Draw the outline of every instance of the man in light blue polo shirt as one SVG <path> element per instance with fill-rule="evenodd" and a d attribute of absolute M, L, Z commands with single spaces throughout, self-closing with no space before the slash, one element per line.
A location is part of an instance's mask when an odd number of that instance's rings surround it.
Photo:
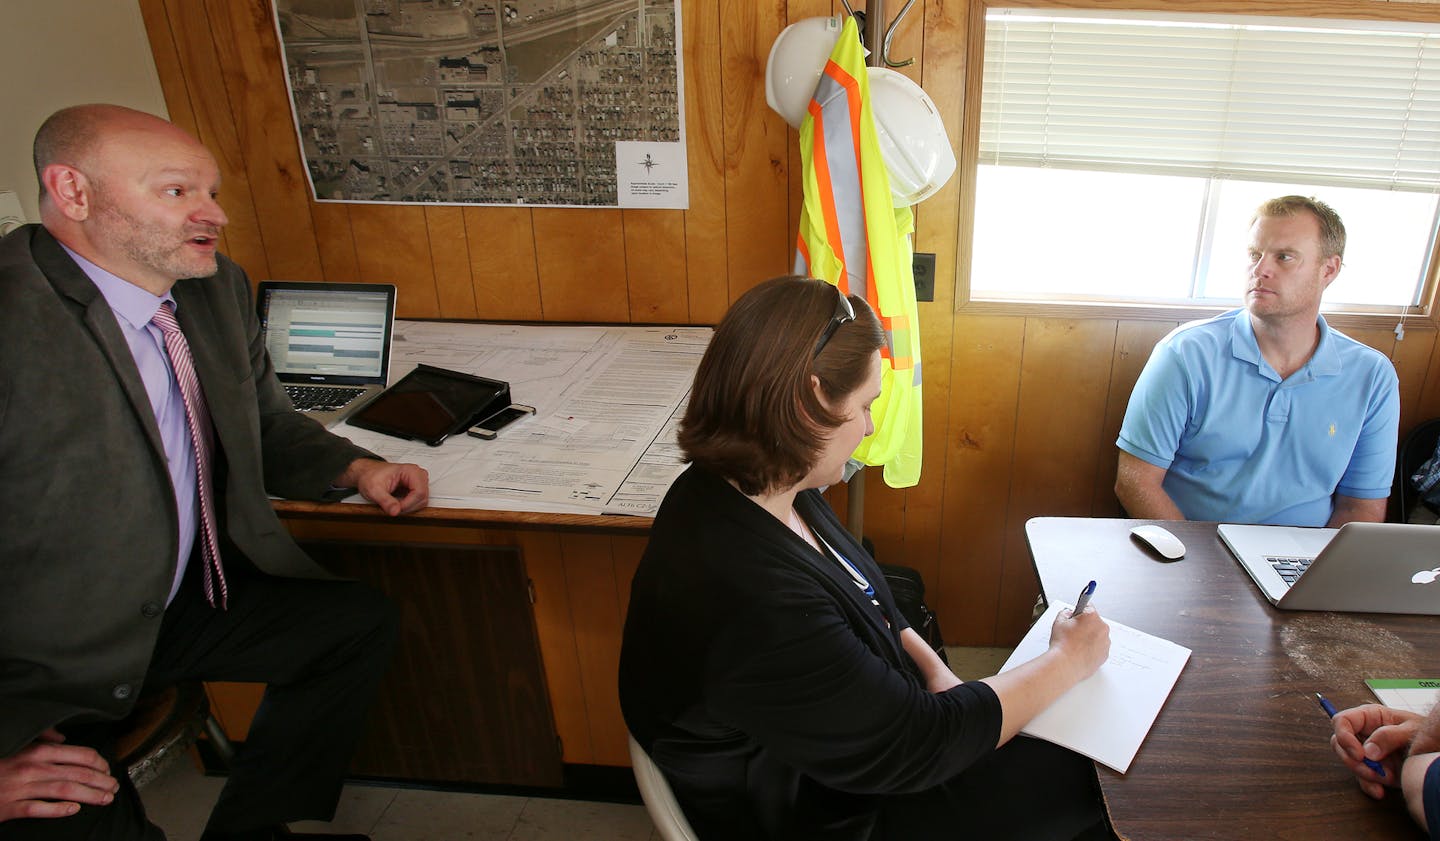
<path fill-rule="evenodd" d="M 1383 521 L 1393 476 L 1399 408 L 1398 381 L 1392 363 L 1382 354 L 1330 328 L 1319 314 L 1321 295 L 1340 270 L 1345 241 L 1344 224 L 1330 207 L 1314 199 L 1289 196 L 1265 202 L 1257 211 L 1250 228 L 1250 276 L 1244 308 L 1179 327 L 1157 345 L 1132 393 L 1117 444 L 1120 450 L 1115 492 L 1131 517 L 1150 519 L 1184 519 L 1334 527 L 1352 520 Z"/>

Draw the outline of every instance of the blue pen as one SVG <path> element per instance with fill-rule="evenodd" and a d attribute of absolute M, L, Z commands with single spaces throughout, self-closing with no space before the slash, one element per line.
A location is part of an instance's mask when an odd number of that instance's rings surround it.
<path fill-rule="evenodd" d="M 1338 712 L 1331 702 L 1316 691 L 1315 696 L 1322 708 L 1332 720 Z M 1365 765 L 1381 777 L 1387 776 L 1383 767 L 1379 762 L 1365 757 L 1363 761 Z"/>
<path fill-rule="evenodd" d="M 1072 611 L 1072 616 L 1078 616 L 1084 611 L 1088 603 L 1096 588 L 1096 581 L 1091 580 L 1081 592 Z"/>

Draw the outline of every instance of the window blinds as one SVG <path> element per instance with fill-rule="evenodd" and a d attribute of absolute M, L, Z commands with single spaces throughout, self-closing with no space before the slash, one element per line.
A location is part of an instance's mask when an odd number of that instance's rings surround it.
<path fill-rule="evenodd" d="M 1440 26 L 1413 27 L 1391 23 L 1208 16 L 1044 14 L 1032 9 L 992 9 L 987 16 L 980 154 L 981 164 L 1042 166 L 1426 191 L 1440 190 Z"/>

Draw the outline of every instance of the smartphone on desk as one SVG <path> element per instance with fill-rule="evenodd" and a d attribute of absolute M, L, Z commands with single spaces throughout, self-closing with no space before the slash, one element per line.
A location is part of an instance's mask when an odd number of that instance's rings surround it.
<path fill-rule="evenodd" d="M 468 434 L 475 437 L 487 440 L 495 439 L 501 429 L 519 420 L 534 414 L 536 410 L 533 406 L 513 403 L 484 419 L 469 429 Z"/>

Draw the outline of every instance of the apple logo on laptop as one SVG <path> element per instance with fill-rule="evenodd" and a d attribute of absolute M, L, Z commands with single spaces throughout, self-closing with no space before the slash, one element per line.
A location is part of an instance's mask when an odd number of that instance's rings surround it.
<path fill-rule="evenodd" d="M 1411 579 L 1412 583 L 1419 584 L 1428 584 L 1440 579 L 1440 568 L 1428 570 L 1422 570 L 1414 574 Z"/>

